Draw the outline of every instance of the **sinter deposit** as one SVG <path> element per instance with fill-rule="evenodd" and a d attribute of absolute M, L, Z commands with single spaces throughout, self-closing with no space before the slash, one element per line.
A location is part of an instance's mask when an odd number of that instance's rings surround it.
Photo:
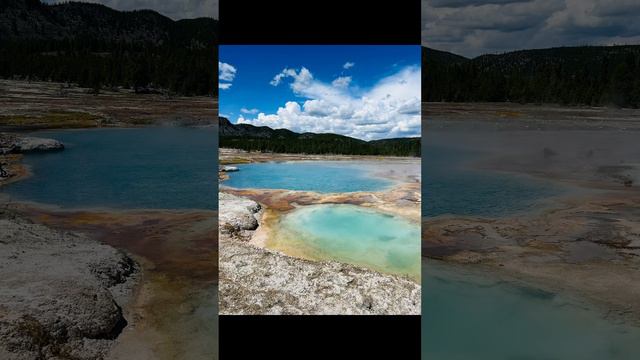
<path fill-rule="evenodd" d="M 128 300 L 139 271 L 138 265 L 124 253 L 111 247 L 74 233 L 54 230 L 45 226 L 33 223 L 5 211 L 0 214 L 0 275 L 0 359 L 68 358 L 79 359 L 102 359 L 127 323 L 122 310 Z"/>
<path fill-rule="evenodd" d="M 403 277 L 384 274 L 354 266 L 332 261 L 310 261 L 288 256 L 266 249 L 255 246 L 249 242 L 259 224 L 262 209 L 255 201 L 220 192 L 220 208 L 226 210 L 220 213 L 220 255 L 219 264 L 220 314 L 420 314 L 420 285 Z"/>

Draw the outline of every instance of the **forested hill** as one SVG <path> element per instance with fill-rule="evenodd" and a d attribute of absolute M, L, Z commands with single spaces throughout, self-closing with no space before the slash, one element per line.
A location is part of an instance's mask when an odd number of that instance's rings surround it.
<path fill-rule="evenodd" d="M 568 47 L 517 51 L 496 55 L 483 55 L 469 60 L 458 55 L 422 47 L 423 65 L 423 96 L 425 101 L 469 102 L 498 102 L 545 103 L 571 105 L 640 107 L 640 46 L 596 46 Z"/>
<path fill-rule="evenodd" d="M 210 18 L 189 19 L 176 21 L 150 10 L 128 11 L 117 11 L 100 4 L 73 2 L 50 5 L 42 3 L 38 0 L 1 0 L 0 9 L 0 78 L 10 78 L 77 83 L 81 86 L 93 88 L 98 92 L 101 88 L 122 86 L 140 91 L 159 91 L 184 95 L 217 95 L 217 65 L 218 21 Z"/>
<path fill-rule="evenodd" d="M 255 151 L 285 153 L 328 154 L 359 155 L 410 156 L 420 156 L 420 138 L 401 138 L 367 141 L 336 134 L 297 133 L 286 129 L 274 129 L 264 126 L 259 127 L 248 124 L 233 124 L 227 119 L 219 116 L 219 147 L 240 149 L 248 151 Z"/>

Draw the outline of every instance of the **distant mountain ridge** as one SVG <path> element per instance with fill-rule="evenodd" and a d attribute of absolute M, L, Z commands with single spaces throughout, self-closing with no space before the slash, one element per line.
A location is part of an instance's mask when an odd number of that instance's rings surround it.
<path fill-rule="evenodd" d="M 48 5 L 36 0 L 3 0 L 0 10 L 0 40 L 59 40 L 85 38 L 114 42 L 139 42 L 159 45 L 166 42 L 174 42 L 189 46 L 192 40 L 199 41 L 204 48 L 206 43 L 217 40 L 217 20 L 208 18 L 189 19 L 176 21 L 152 10 L 117 11 L 101 4 L 73 2 Z"/>
<path fill-rule="evenodd" d="M 297 133 L 287 129 L 275 129 L 265 126 L 256 126 L 249 124 L 234 124 L 224 117 L 219 117 L 219 127 L 220 147 L 233 148 L 249 151 L 256 151 L 284 153 L 331 154 L 358 155 L 412 156 L 420 156 L 420 138 L 398 138 L 367 141 L 342 135 L 327 133 Z"/>
<path fill-rule="evenodd" d="M 502 54 L 487 54 L 470 59 L 450 53 L 423 47 L 423 100 L 428 101 L 471 102 L 502 102 L 547 103 L 596 106 L 609 105 L 635 108 L 640 107 L 640 45 L 627 45 L 625 46 L 592 46 L 570 47 L 514 51 Z"/>
<path fill-rule="evenodd" d="M 0 51 L 4 52 L 0 60 L 0 77 L 77 83 L 83 86 L 93 88 L 121 86 L 139 89 L 156 88 L 183 95 L 217 95 L 217 63 L 218 21 L 210 18 L 187 19 L 175 21 L 152 10 L 119 11 L 100 4 L 73 2 L 49 5 L 36 0 L 3 0 L 0 4 Z"/>
<path fill-rule="evenodd" d="M 219 136 L 222 137 L 243 137 L 241 136 L 259 138 L 285 138 L 298 136 L 299 134 L 287 129 L 275 129 L 265 126 L 256 126 L 249 124 L 234 124 L 224 117 L 219 117 Z"/>
<path fill-rule="evenodd" d="M 468 61 L 469 59 L 463 56 L 459 55 L 449 52 L 438 50 L 426 47 L 422 47 L 422 57 L 423 61 L 431 61 L 439 63 L 447 63 L 451 64 L 458 63 L 462 63 Z"/>

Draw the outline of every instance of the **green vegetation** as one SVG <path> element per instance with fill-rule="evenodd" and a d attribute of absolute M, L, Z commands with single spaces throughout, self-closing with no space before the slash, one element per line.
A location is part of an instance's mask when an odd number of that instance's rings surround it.
<path fill-rule="evenodd" d="M 423 97 L 425 101 L 470 102 L 497 102 L 548 103 L 570 105 L 640 107 L 640 46 L 610 46 L 606 47 L 584 46 L 518 51 L 497 55 L 484 55 L 471 59 L 433 49 L 423 48 Z"/>
<path fill-rule="evenodd" d="M 76 83 L 80 86 L 90 88 L 97 92 L 102 88 L 120 86 L 143 92 L 149 89 L 159 89 L 182 95 L 217 95 L 217 88 L 215 82 L 215 67 L 212 60 L 216 55 L 212 48 L 196 49 L 188 49 L 166 45 L 157 46 L 137 44 L 127 44 L 79 39 L 71 41 L 51 41 L 33 40 L 14 42 L 3 42 L 0 46 L 3 55 L 0 61 L 0 77 L 47 81 Z"/>
<path fill-rule="evenodd" d="M 55 5 L 46 5 L 37 1 L 9 0 L 0 13 L 0 71 L 0 78 L 64 82 L 71 82 L 98 92 L 103 88 L 121 87 L 134 89 L 138 92 L 159 92 L 183 95 L 217 95 L 217 20 L 206 18 L 174 21 L 152 11 L 119 12 L 102 5 L 72 2 Z"/>
<path fill-rule="evenodd" d="M 327 154 L 360 155 L 403 156 L 420 156 L 420 138 L 407 138 L 388 140 L 384 142 L 366 142 L 358 139 L 348 138 L 332 134 L 319 134 L 317 138 L 294 138 L 282 139 L 260 138 L 236 137 L 220 137 L 220 146 L 224 148 L 233 148 L 248 151 L 302 154 Z"/>
<path fill-rule="evenodd" d="M 274 130 L 268 127 L 258 127 L 247 124 L 232 124 L 225 118 L 221 117 L 219 131 L 220 137 L 219 141 L 220 147 L 240 149 L 247 151 L 303 154 L 332 154 L 355 155 L 404 156 L 421 156 L 420 138 L 401 138 L 367 141 L 336 134 L 323 134 L 305 133 L 301 134 L 283 129 Z"/>

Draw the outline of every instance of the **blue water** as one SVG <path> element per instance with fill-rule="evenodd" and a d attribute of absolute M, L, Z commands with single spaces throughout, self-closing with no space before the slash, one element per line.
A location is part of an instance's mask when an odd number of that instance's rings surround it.
<path fill-rule="evenodd" d="M 334 260 L 359 265 L 383 272 L 406 275 L 418 280 L 420 275 L 420 225 L 400 217 L 386 214 L 359 206 L 342 204 L 304 206 L 285 215 L 280 223 L 278 234 L 271 237 L 267 245 L 286 253 L 316 260 Z"/>
<path fill-rule="evenodd" d="M 439 145 L 423 145 L 422 171 L 423 189 L 422 217 L 431 217 L 446 214 L 480 216 L 498 216 L 507 215 L 531 209 L 545 199 L 561 193 L 562 189 L 556 185 L 526 177 L 489 171 L 474 170 L 471 163 L 480 156 L 476 153 Z"/>
<path fill-rule="evenodd" d="M 139 128 L 135 129 L 104 129 L 39 132 L 33 135 L 61 140 L 65 145 L 65 151 L 25 155 L 25 162 L 32 168 L 33 176 L 2 189 L 13 198 L 60 206 L 64 208 L 101 207 L 121 209 L 132 208 L 183 209 L 185 208 L 217 209 L 217 133 L 215 128 Z"/>
<path fill-rule="evenodd" d="M 278 189 L 282 189 L 328 193 L 368 191 L 376 191 L 383 190 L 393 184 L 390 180 L 375 177 L 370 175 L 371 169 L 359 163 L 344 161 L 316 161 L 310 162 L 297 161 L 293 162 L 279 162 L 257 163 L 238 165 L 239 171 L 230 174 L 230 178 L 222 184 L 235 188 Z"/>
<path fill-rule="evenodd" d="M 561 295 L 518 284 L 503 281 L 472 266 L 448 264 L 432 260 L 424 260 L 422 266 L 422 358 L 430 360 L 538 360 L 597 360 L 601 359 L 622 360 L 640 359 L 640 328 L 621 324 L 606 318 L 600 310 Z M 461 150 L 456 134 L 436 133 L 423 144 L 422 174 L 423 182 L 423 216 L 430 217 L 447 214 L 495 217 L 511 215 L 533 209 L 548 198 L 563 193 L 566 189 L 555 184 L 526 177 L 473 169 L 473 163 L 485 156 L 480 151 Z M 486 134 L 476 133 L 480 138 Z"/>
<path fill-rule="evenodd" d="M 460 266 L 447 265 L 437 261 L 423 261 L 422 274 L 423 289 L 422 294 L 422 359 L 435 360 L 506 360 L 511 359 L 604 360 L 640 360 L 640 328 L 622 325 L 603 318 L 602 312 L 558 295 L 489 278 Z"/>

